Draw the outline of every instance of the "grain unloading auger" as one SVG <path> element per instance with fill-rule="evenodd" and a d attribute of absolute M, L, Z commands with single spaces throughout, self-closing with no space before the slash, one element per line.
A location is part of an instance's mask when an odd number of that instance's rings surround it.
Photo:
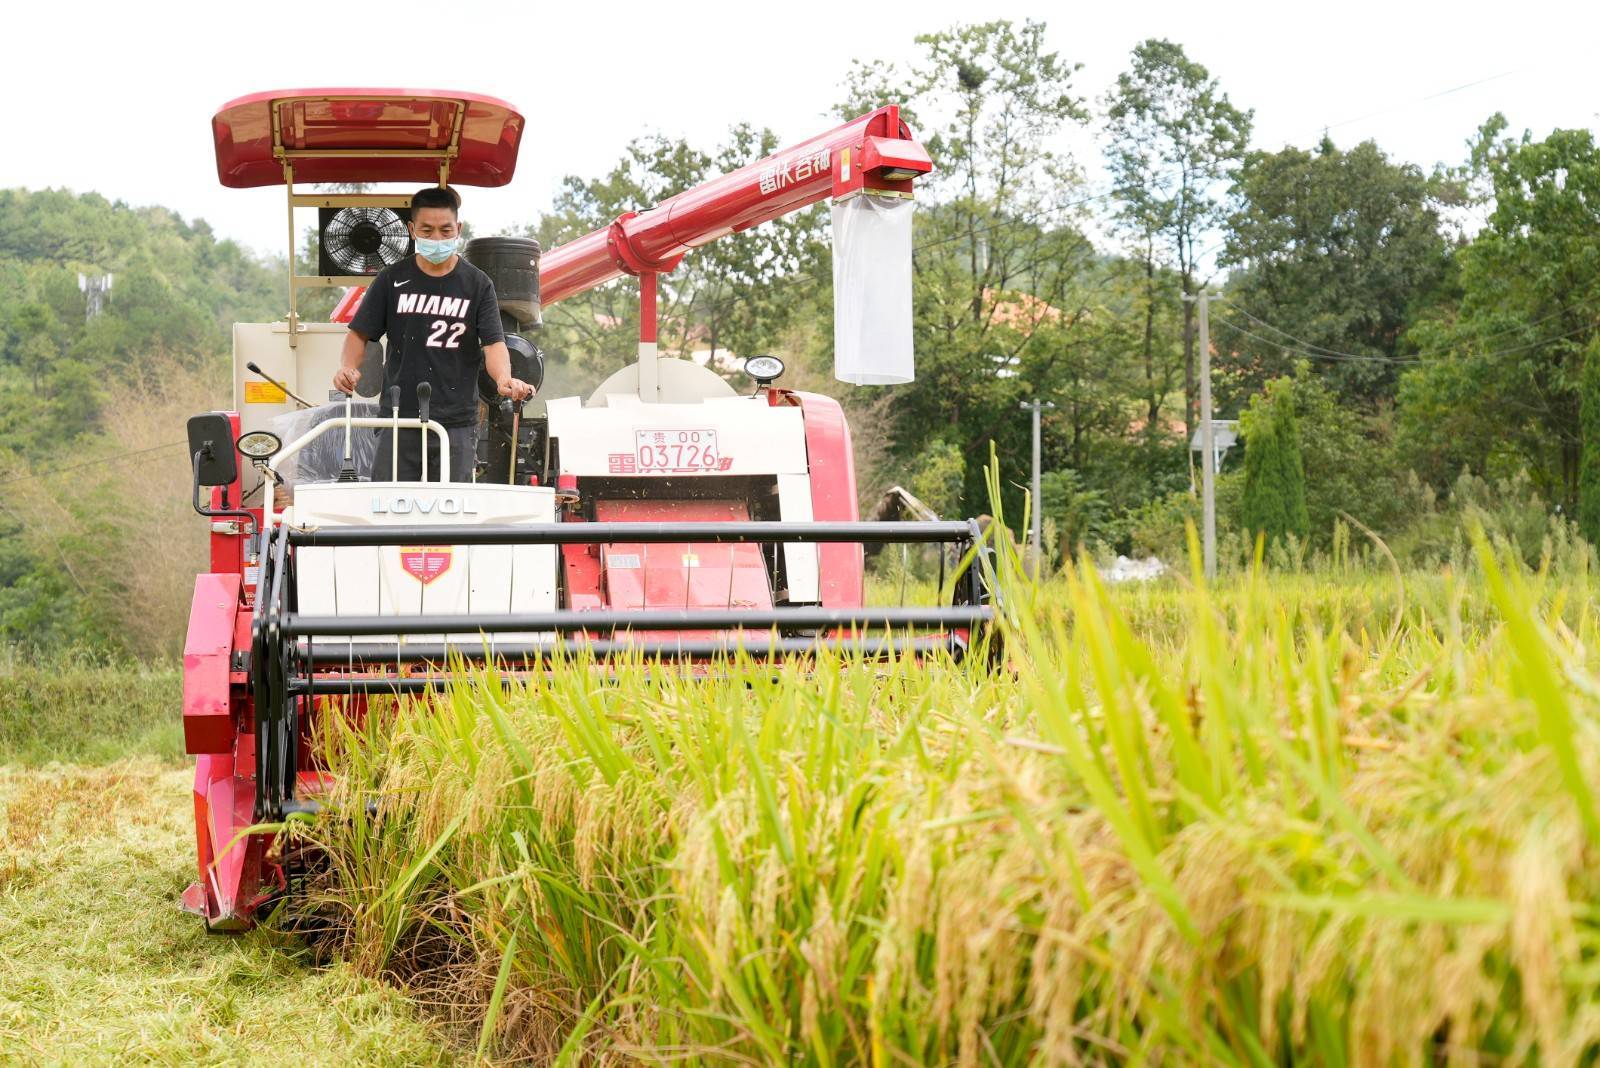
<path fill-rule="evenodd" d="M 525 120 L 508 103 L 475 94 L 389 89 L 313 90 L 259 93 L 226 104 L 213 119 L 219 177 L 225 186 L 285 185 L 292 242 L 296 206 L 322 213 L 319 274 L 289 276 L 290 312 L 283 322 L 234 326 L 235 409 L 190 419 L 196 510 L 211 520 L 211 568 L 197 577 L 185 653 L 184 725 L 187 750 L 198 757 L 194 797 L 201 876 L 182 900 L 216 929 L 242 929 L 286 882 L 272 834 L 246 829 L 315 810 L 323 777 L 308 744 L 319 715 L 364 715 L 367 695 L 420 692 L 442 684 L 451 657 L 494 662 L 512 680 L 575 652 L 706 662 L 733 651 L 771 659 L 838 645 L 878 655 L 965 654 L 993 619 L 981 531 L 976 521 L 860 523 L 849 429 L 836 400 L 773 385 L 784 368 L 771 356 L 745 361 L 754 391 L 739 392 L 712 369 L 656 351 L 656 280 L 693 248 L 832 197 L 835 235 L 836 372 L 848 382 L 887 383 L 910 380 L 910 199 L 913 180 L 932 164 L 890 105 L 544 253 L 526 238 L 478 239 L 465 253 L 496 282 L 516 377 L 540 382 L 543 356 L 525 336 L 546 305 L 627 274 L 639 279 L 640 355 L 585 398 L 558 397 L 533 414 L 503 407 L 490 386 L 482 389 L 487 428 L 472 483 L 366 481 L 374 428 L 438 438 L 438 471 L 449 471 L 449 440 L 419 389 L 417 418 L 380 418 L 345 395 L 323 404 L 358 290 L 348 288 L 329 323 L 301 321 L 298 295 L 307 288 L 366 285 L 380 267 L 409 254 L 406 196 L 296 192 L 295 182 L 503 185 L 511 180 Z M 934 543 L 954 566 L 950 605 L 866 607 L 863 544 Z M 356 393 L 374 394 L 385 354 L 373 344 Z"/>

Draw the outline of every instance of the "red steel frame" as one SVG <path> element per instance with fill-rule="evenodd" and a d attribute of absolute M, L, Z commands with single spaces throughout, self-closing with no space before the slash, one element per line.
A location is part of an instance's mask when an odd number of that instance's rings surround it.
<path fill-rule="evenodd" d="M 657 338 L 658 274 L 674 269 L 689 250 L 823 200 L 864 191 L 909 198 L 914 176 L 931 171 L 931 162 L 892 104 L 668 199 L 649 211 L 625 214 L 609 225 L 545 253 L 541 260 L 541 299 L 547 305 L 626 275 L 640 278 L 640 345 L 653 345 Z M 197 757 L 194 800 L 200 880 L 183 893 L 183 904 L 217 930 L 250 927 L 256 906 L 282 885 L 283 875 L 269 860 L 270 835 L 242 833 L 252 823 L 255 794 L 255 726 L 248 672 L 235 656 L 249 648 L 255 578 L 238 524 L 213 522 L 210 572 L 197 576 L 184 655 L 183 715 L 186 751 Z M 511 179 L 524 119 L 506 102 L 475 94 L 387 89 L 311 89 L 253 94 L 226 104 L 213 120 L 219 176 L 224 185 L 240 187 L 282 182 L 281 159 L 272 153 L 276 105 L 348 100 L 371 105 L 346 109 L 347 130 L 320 128 L 321 143 L 364 146 L 366 154 L 339 159 L 337 152 L 308 149 L 302 168 L 314 161 L 318 181 L 428 180 L 441 157 L 449 154 L 451 181 L 468 185 L 501 185 Z M 858 519 L 850 432 L 837 400 L 817 394 L 769 388 L 768 404 L 802 408 L 815 521 Z M 856 608 L 863 604 L 864 571 L 860 544 L 819 545 L 823 608 Z M 446 146 L 438 129 L 410 126 L 397 134 L 377 122 L 391 105 L 477 119 L 474 136 L 457 120 L 455 142 Z M 598 563 L 573 546 L 563 546 L 563 565 L 583 572 L 579 587 L 599 586 Z M 211 507 L 240 501 L 240 482 L 212 490 Z M 341 301 L 340 318 L 352 311 L 357 291 Z M 424 149 L 408 161 L 406 148 Z M 493 125 L 493 139 L 480 133 Z"/>
<path fill-rule="evenodd" d="M 822 201 L 865 189 L 909 196 L 914 175 L 928 172 L 932 165 L 923 147 L 912 139 L 896 105 L 887 105 L 820 135 L 665 200 L 650 211 L 626 213 L 609 225 L 544 253 L 540 269 L 541 301 L 547 305 L 627 274 L 640 276 L 673 269 L 688 250 Z"/>

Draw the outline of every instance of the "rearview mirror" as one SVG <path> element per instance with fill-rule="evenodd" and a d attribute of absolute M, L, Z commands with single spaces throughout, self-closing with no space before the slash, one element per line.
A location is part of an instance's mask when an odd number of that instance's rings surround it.
<path fill-rule="evenodd" d="M 187 428 L 190 457 L 200 454 L 195 472 L 197 484 L 203 486 L 230 486 L 237 478 L 238 470 L 230 419 L 224 414 L 213 412 L 194 416 L 188 420 Z"/>

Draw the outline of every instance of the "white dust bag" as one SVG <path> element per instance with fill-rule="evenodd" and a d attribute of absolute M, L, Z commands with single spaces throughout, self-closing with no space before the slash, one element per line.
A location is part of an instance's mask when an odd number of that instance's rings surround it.
<path fill-rule="evenodd" d="M 835 378 L 855 385 L 884 385 L 908 383 L 914 379 L 912 323 L 912 230 L 914 201 L 860 194 L 832 204 L 834 309 Z"/>

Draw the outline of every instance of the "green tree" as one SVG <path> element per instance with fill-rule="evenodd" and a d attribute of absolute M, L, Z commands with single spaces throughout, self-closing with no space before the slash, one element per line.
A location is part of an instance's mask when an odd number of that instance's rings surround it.
<path fill-rule="evenodd" d="M 1042 520 L 1053 522 L 1057 533 L 1057 550 L 1061 561 L 1071 560 L 1081 548 L 1092 547 L 1095 542 L 1110 541 L 1115 535 L 1104 493 L 1087 485 L 1082 473 L 1070 468 L 1042 473 L 1040 485 Z"/>
<path fill-rule="evenodd" d="M 995 21 L 917 37 L 918 55 L 906 70 L 882 62 L 856 65 L 840 113 L 856 114 L 870 105 L 900 101 L 915 104 L 906 116 L 936 162 L 933 174 L 919 184 L 914 265 L 914 332 L 918 364 L 916 382 L 895 390 L 893 433 L 899 458 L 908 464 L 935 438 L 955 444 L 967 455 L 984 455 L 993 440 L 1004 471 L 1022 471 L 1030 450 L 1029 426 L 1017 411 L 1018 402 L 1031 396 L 1057 397 L 1076 379 L 1091 385 L 1104 350 L 1097 343 L 1109 317 L 1095 315 L 1105 300 L 1109 272 L 1096 272 L 1097 254 L 1079 224 L 1081 179 L 1061 144 L 1062 134 L 1088 117 L 1072 86 L 1077 68 L 1046 46 L 1043 23 Z M 964 500 L 985 501 L 982 464 L 969 464 Z M 1047 465 L 1063 462 L 1059 424 L 1054 421 L 1045 445 Z M 1007 503 L 1020 516 L 1021 489 L 1007 482 Z M 1085 396 L 1080 413 L 1086 429 L 1093 414 Z"/>
<path fill-rule="evenodd" d="M 51 309 L 43 303 L 31 302 L 21 306 L 13 316 L 10 325 L 11 342 L 7 347 L 8 354 L 36 393 L 42 392 L 42 381 L 60 355 L 61 324 Z"/>
<path fill-rule="evenodd" d="M 1303 542 L 1309 533 L 1309 517 L 1306 502 L 1305 473 L 1294 406 L 1293 383 L 1288 378 L 1269 382 L 1265 391 L 1254 399 L 1241 418 L 1241 433 L 1245 442 L 1245 481 L 1240 510 L 1240 525 L 1254 537 L 1264 537 L 1268 543 L 1283 540 L 1291 534 Z"/>
<path fill-rule="evenodd" d="M 1223 218 L 1220 187 L 1245 153 L 1254 113 L 1235 107 L 1205 67 L 1189 58 L 1180 44 L 1152 38 L 1134 47 L 1131 68 L 1120 75 L 1107 100 L 1107 156 L 1112 175 L 1117 225 L 1142 267 L 1145 280 L 1143 359 L 1147 419 L 1154 424 L 1170 378 L 1156 334 L 1160 303 L 1168 299 L 1160 267 L 1165 263 L 1175 268 L 1182 295 L 1196 294 L 1203 253 L 1199 243 Z M 1183 302 L 1183 366 L 1185 435 L 1192 427 L 1197 409 L 1192 301 Z"/>
<path fill-rule="evenodd" d="M 1407 335 L 1425 354 L 1423 363 L 1403 375 L 1400 391 L 1401 432 L 1408 459 L 1439 489 L 1449 484 L 1463 467 L 1498 479 L 1526 467 L 1538 489 L 1570 514 L 1576 507 L 1582 446 L 1580 387 L 1586 352 L 1600 331 L 1600 147 L 1589 130 L 1555 130 L 1543 141 L 1501 139 L 1505 121 L 1498 116 L 1484 127 L 1474 151 L 1474 166 L 1492 192 L 1493 206 L 1486 225 L 1459 255 L 1461 298 L 1459 308 L 1442 310 L 1412 326 Z"/>
<path fill-rule="evenodd" d="M 1450 187 L 1411 164 L 1392 163 L 1371 140 L 1344 152 L 1325 137 L 1314 153 L 1295 148 L 1249 154 L 1232 188 L 1235 206 L 1219 263 L 1234 269 L 1228 285 L 1229 304 L 1220 309 L 1218 337 L 1224 347 L 1223 362 L 1235 369 L 1234 384 L 1246 395 L 1256 392 L 1266 380 L 1287 373 L 1296 361 L 1308 358 L 1342 397 L 1371 408 L 1394 395 L 1408 325 L 1442 298 L 1450 275 L 1448 244 L 1441 230 L 1439 203 Z"/>
<path fill-rule="evenodd" d="M 1585 359 L 1581 390 L 1582 451 L 1580 471 L 1578 520 L 1581 531 L 1591 544 L 1600 546 L 1600 338 L 1595 338 L 1589 345 Z"/>
<path fill-rule="evenodd" d="M 920 464 L 911 479 L 908 490 L 941 517 L 954 518 L 962 514 L 962 493 L 966 472 L 965 458 L 960 447 L 942 440 L 931 443 L 926 449 Z"/>
<path fill-rule="evenodd" d="M 1291 390 L 1305 481 L 1305 496 L 1311 542 L 1325 546 L 1341 512 L 1384 534 L 1395 530 L 1409 518 L 1399 511 L 1403 502 L 1398 490 L 1403 474 L 1397 463 L 1392 422 L 1386 413 L 1364 414 L 1341 400 L 1330 382 L 1303 361 L 1294 368 Z"/>

